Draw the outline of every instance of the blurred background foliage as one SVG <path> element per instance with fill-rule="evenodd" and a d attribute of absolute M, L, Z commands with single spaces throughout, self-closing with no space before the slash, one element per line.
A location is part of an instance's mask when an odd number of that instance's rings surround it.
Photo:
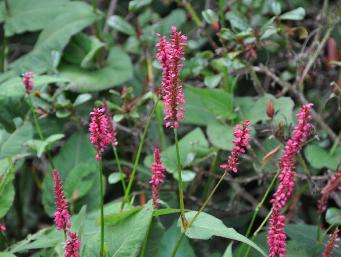
<path fill-rule="evenodd" d="M 228 176 L 206 211 L 221 219 L 227 227 L 234 227 L 241 235 L 245 233 L 252 214 L 277 171 L 277 158 L 296 121 L 295 114 L 300 106 L 308 102 L 314 103 L 314 133 L 299 157 L 296 190 L 288 208 L 290 217 L 287 232 L 289 237 L 288 256 L 313 256 L 321 251 L 324 242 L 316 243 L 318 227 L 340 224 L 341 195 L 333 194 L 326 215 L 317 216 L 316 203 L 320 191 L 332 174 L 340 170 L 341 94 L 340 57 L 341 35 L 340 24 L 341 6 L 339 1 L 297 0 L 173 0 L 99 0 L 95 1 L 45 0 L 8 0 L 0 2 L 1 41 L 0 82 L 0 220 L 9 228 L 0 239 L 0 256 L 62 256 L 62 236 L 51 227 L 54 208 L 53 186 L 48 166 L 48 154 L 52 158 L 61 175 L 76 227 L 82 242 L 82 256 L 98 256 L 98 228 L 96 224 L 99 194 L 98 183 L 98 167 L 94 159 L 94 150 L 89 141 L 87 126 L 91 109 L 106 98 L 117 126 L 119 143 L 118 150 L 127 178 L 130 172 L 140 137 L 161 79 L 160 65 L 155 59 L 156 33 L 168 35 L 173 25 L 187 35 L 186 59 L 182 74 L 185 99 L 186 119 L 180 126 L 180 145 L 185 185 L 185 201 L 187 209 L 197 210 L 221 174 L 219 164 L 225 160 L 232 147 L 233 125 L 247 118 L 252 122 L 252 143 L 237 175 Z M 176 156 L 171 132 L 163 127 L 163 107 L 161 102 L 157 108 L 143 151 L 144 160 L 138 166 L 138 177 L 134 184 L 135 206 L 123 214 L 117 214 L 122 193 L 112 151 L 105 151 L 104 162 L 106 185 L 107 245 L 110 256 L 137 256 L 147 232 L 151 231 L 144 256 L 169 257 L 178 235 L 177 218 Z M 229 257 L 238 255 L 238 242 L 228 247 L 229 241 L 221 235 L 205 242 L 198 240 L 184 240 L 177 256 Z M 161 195 L 163 212 L 153 212 L 148 206 L 141 208 L 151 196 L 149 183 L 153 146 L 159 144 L 168 174 Z M 20 76 L 25 71 L 34 71 L 33 103 L 46 139 L 40 140 L 31 118 Z M 267 200 L 257 216 L 255 229 L 259 226 L 271 207 Z M 266 251 L 265 227 L 256 238 L 256 243 Z M 252 250 L 249 256 L 261 256 Z"/>

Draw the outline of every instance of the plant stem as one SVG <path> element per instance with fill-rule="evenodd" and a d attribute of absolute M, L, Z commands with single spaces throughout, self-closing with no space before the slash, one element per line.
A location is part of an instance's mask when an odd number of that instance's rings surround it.
<path fill-rule="evenodd" d="M 100 195 L 100 220 L 101 220 L 100 224 L 101 228 L 100 239 L 100 257 L 104 257 L 104 196 L 103 191 L 104 193 L 103 184 L 103 170 L 102 163 L 103 162 L 99 161 L 99 169 Z"/>
<path fill-rule="evenodd" d="M 120 161 L 117 151 L 116 147 L 113 145 L 112 145 L 114 153 L 117 166 L 118 170 L 119 170 L 120 176 L 121 181 L 124 192 L 125 194 L 126 188 L 126 184 L 124 178 L 124 174 L 122 170 Z"/>
<path fill-rule="evenodd" d="M 97 14 L 97 0 L 92 0 L 93 13 L 96 14 Z"/>
<path fill-rule="evenodd" d="M 280 170 L 278 170 L 267 189 L 261 200 L 257 205 L 250 222 L 245 236 L 248 237 L 249 237 L 250 234 L 254 224 L 256 218 L 263 205 L 269 194 L 279 174 Z M 240 257 L 242 253 L 245 248 L 245 244 L 243 242 L 242 244 L 239 251 L 237 256 Z M 250 247 L 250 245 L 247 250 L 247 252 L 249 251 Z M 247 256 L 248 254 L 244 255 Z"/>
<path fill-rule="evenodd" d="M 192 6 L 191 3 L 190 3 L 186 0 L 177 0 L 178 3 L 182 3 L 182 4 L 188 13 L 189 13 L 193 20 L 195 24 L 199 27 L 203 27 L 203 24 L 201 20 L 196 12 Z"/>
<path fill-rule="evenodd" d="M 210 191 L 211 187 L 212 188 L 215 176 L 218 165 L 218 161 L 219 161 L 221 155 L 221 151 L 219 150 L 217 150 L 217 152 L 213 161 L 211 164 L 210 171 L 210 175 L 206 184 L 203 192 L 202 199 L 206 199 L 209 191 Z"/>
<path fill-rule="evenodd" d="M 38 121 L 38 119 L 35 112 L 31 97 L 31 95 L 30 95 L 26 98 L 28 99 L 28 103 L 30 107 L 30 110 L 32 114 L 36 129 L 37 129 L 38 133 L 39 136 L 41 141 L 45 141 L 44 135 Z M 49 152 L 49 143 L 47 146 L 47 153 L 51 168 L 54 169 L 55 167 L 54 163 L 51 156 Z"/>
<path fill-rule="evenodd" d="M 187 229 L 187 221 L 185 215 L 184 201 L 183 190 L 182 171 L 182 166 L 180 157 L 180 153 L 178 141 L 178 136 L 177 129 L 175 128 L 173 129 L 174 133 L 176 149 L 177 164 L 178 176 L 178 183 L 179 197 L 179 201 L 181 212 L 181 216 L 182 224 L 185 230 Z"/>
<path fill-rule="evenodd" d="M 129 202 L 129 198 L 132 185 L 133 181 L 134 181 L 135 175 L 140 158 L 142 151 L 142 150 L 147 133 L 154 113 L 157 106 L 160 100 L 158 98 L 152 109 L 150 113 L 146 124 L 140 141 L 134 163 L 131 175 L 130 175 L 128 184 L 126 190 L 124 198 L 125 200 L 122 205 L 121 207 L 123 207 L 120 209 L 123 209 L 126 201 Z"/>
<path fill-rule="evenodd" d="M 203 204 L 193 218 L 189 223 L 187 227 L 188 230 L 193 224 L 200 214 L 205 208 L 212 197 L 224 179 L 224 178 L 227 173 L 226 171 L 225 171 L 215 186 L 212 190 L 207 198 Z M 175 257 L 176 255 L 176 253 L 185 234 L 185 232 L 182 232 L 176 243 L 175 247 L 173 249 L 171 257 Z"/>

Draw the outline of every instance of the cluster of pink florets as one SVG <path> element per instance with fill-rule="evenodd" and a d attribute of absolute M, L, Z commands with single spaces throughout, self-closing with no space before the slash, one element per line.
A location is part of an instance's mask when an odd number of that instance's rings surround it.
<path fill-rule="evenodd" d="M 80 249 L 80 242 L 78 238 L 77 233 L 69 231 L 67 232 L 68 238 L 65 242 L 64 251 L 64 256 L 67 257 L 80 257 L 79 253 Z"/>
<path fill-rule="evenodd" d="M 57 170 L 53 170 L 52 174 L 54 183 L 54 188 L 55 200 L 56 210 L 54 216 L 54 221 L 58 230 L 65 230 L 71 226 L 70 221 L 70 215 L 68 209 L 68 203 L 64 195 L 63 185 L 58 172 Z"/>
<path fill-rule="evenodd" d="M 152 200 L 154 207 L 154 208 L 158 208 L 160 204 L 158 200 L 159 198 L 159 189 L 160 185 L 164 183 L 164 179 L 165 175 L 164 172 L 166 168 L 162 165 L 160 157 L 160 151 L 158 147 L 155 147 L 154 154 L 154 163 L 153 163 L 151 168 L 152 172 L 152 176 L 150 181 L 149 183 L 151 184 L 152 188 Z"/>
<path fill-rule="evenodd" d="M 1 224 L 0 225 L 0 231 L 6 231 L 6 226 Z"/>
<path fill-rule="evenodd" d="M 234 131 L 233 136 L 234 134 L 234 139 L 233 143 L 234 145 L 230 156 L 227 162 L 227 164 L 224 164 L 220 165 L 221 168 L 225 170 L 225 171 L 230 170 L 236 173 L 237 171 L 237 167 L 239 164 L 239 156 L 245 152 L 250 140 L 250 132 L 248 126 L 250 125 L 250 121 L 246 120 L 244 123 L 236 125 Z"/>
<path fill-rule="evenodd" d="M 113 121 L 111 117 L 110 111 L 106 101 L 103 101 L 103 107 L 105 116 L 107 120 L 107 133 L 109 137 L 110 135 L 110 143 L 115 146 L 118 146 L 118 142 L 117 137 L 116 128 Z"/>
<path fill-rule="evenodd" d="M 330 196 L 335 190 L 341 190 L 341 172 L 336 172 L 334 176 L 331 177 L 327 184 L 321 191 L 321 197 L 318 202 L 317 208 L 319 213 L 323 213 L 326 209 L 327 207 L 327 203 Z"/>
<path fill-rule="evenodd" d="M 333 255 L 333 250 L 339 248 L 339 243 L 340 239 L 338 235 L 340 229 L 336 228 L 333 233 L 329 235 L 329 239 L 327 245 L 326 243 L 325 249 L 322 254 L 323 257 L 332 257 Z"/>
<path fill-rule="evenodd" d="M 182 33 L 177 31 L 175 25 L 172 28 L 172 34 L 169 43 L 164 35 L 156 34 L 161 39 L 156 45 L 157 49 L 158 47 L 157 58 L 162 66 L 162 72 L 161 95 L 163 96 L 164 104 L 164 111 L 166 115 L 164 120 L 168 121 L 166 123 L 166 127 L 172 127 L 177 128 L 179 125 L 178 120 L 180 119 L 184 120 L 184 109 L 183 105 L 185 104 L 181 83 L 180 76 L 180 71 L 183 65 L 182 62 L 186 59 L 183 56 L 187 38 Z"/>
<path fill-rule="evenodd" d="M 54 188 L 55 200 L 56 210 L 54 216 L 54 220 L 57 230 L 63 230 L 67 236 L 65 243 L 64 252 L 64 257 L 80 257 L 79 253 L 80 247 L 80 242 L 77 237 L 77 233 L 69 231 L 71 224 L 70 219 L 71 217 L 68 210 L 68 202 L 65 198 L 63 187 L 63 184 L 60 178 L 59 174 L 57 170 L 53 170 L 52 174 L 54 183 Z"/>
<path fill-rule="evenodd" d="M 286 238 L 284 229 L 285 219 L 284 215 L 279 215 L 282 209 L 291 195 L 295 185 L 295 157 L 299 152 L 310 133 L 311 129 L 311 123 L 312 118 L 310 114 L 312 108 L 312 104 L 305 104 L 297 115 L 298 119 L 298 123 L 293 131 L 292 136 L 288 141 L 283 152 L 282 156 L 279 161 L 280 170 L 279 179 L 279 184 L 276 192 L 275 192 L 271 201 L 273 210 L 270 220 L 268 236 L 268 243 L 270 251 L 269 257 L 283 257 L 286 252 Z"/>
<path fill-rule="evenodd" d="M 31 72 L 25 72 L 22 76 L 22 82 L 25 88 L 25 89 L 27 96 L 28 94 L 29 96 L 32 91 L 33 87 L 33 73 Z"/>
<path fill-rule="evenodd" d="M 112 140 L 112 136 L 108 131 L 109 122 L 106 116 L 104 108 L 94 108 L 92 112 L 90 113 L 91 119 L 90 126 L 89 124 L 90 138 L 90 142 L 95 146 L 96 150 L 96 159 L 100 161 L 102 154 L 105 149 L 107 145 L 111 144 Z"/>

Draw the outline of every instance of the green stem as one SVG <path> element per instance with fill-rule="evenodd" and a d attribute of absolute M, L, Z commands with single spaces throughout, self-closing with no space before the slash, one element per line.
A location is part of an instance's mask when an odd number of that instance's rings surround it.
<path fill-rule="evenodd" d="M 188 230 L 193 224 L 200 214 L 205 208 L 216 191 L 224 179 L 224 178 L 227 173 L 226 171 L 225 171 L 215 186 L 212 190 L 207 198 L 203 204 L 193 218 L 189 223 L 187 227 Z M 185 232 L 182 232 L 176 243 L 175 247 L 173 249 L 171 257 L 175 257 L 176 255 L 176 253 L 185 234 Z"/>
<path fill-rule="evenodd" d="M 252 217 L 251 222 L 250 222 L 245 236 L 248 237 L 249 237 L 250 234 L 254 224 L 256 218 L 263 205 L 272 189 L 273 186 L 279 174 L 280 170 L 278 170 L 267 189 L 260 203 L 257 205 Z M 245 244 L 243 242 L 242 244 L 239 251 L 237 256 L 240 257 L 242 253 L 245 248 Z M 248 253 L 249 251 L 250 245 L 247 250 Z M 247 256 L 248 256 L 248 254 L 244 255 Z"/>
<path fill-rule="evenodd" d="M 37 130 L 41 141 L 45 141 L 45 138 L 41 128 L 39 124 L 38 119 L 35 112 L 31 97 L 31 95 L 30 95 L 26 98 L 28 98 L 28 103 L 30 107 L 30 110 L 32 114 L 35 126 Z M 49 151 L 49 145 L 47 145 L 47 153 L 50 164 L 50 165 L 54 170 L 55 166 Z"/>
<path fill-rule="evenodd" d="M 124 192 L 125 194 L 126 189 L 126 185 L 124 177 L 124 174 L 122 170 L 120 161 L 117 151 L 116 147 L 113 145 L 112 144 L 113 149 L 116 162 L 118 170 L 119 170 L 120 176 L 121 181 Z"/>
<path fill-rule="evenodd" d="M 184 201 L 183 190 L 182 171 L 182 166 L 180 157 L 180 153 L 178 141 L 178 135 L 177 130 L 178 129 L 174 128 L 174 133 L 176 149 L 177 164 L 178 176 L 178 182 L 179 198 L 179 202 L 181 211 L 181 215 L 182 223 L 184 228 L 187 229 L 187 221 L 185 215 Z"/>
<path fill-rule="evenodd" d="M 139 144 L 138 149 L 134 163 L 133 167 L 132 172 L 129 179 L 128 186 L 127 186 L 124 198 L 125 200 L 122 205 L 122 208 L 120 209 L 123 209 L 126 201 L 129 202 L 130 191 L 131 191 L 133 180 L 134 182 L 135 175 L 140 158 L 145 139 L 150 125 L 153 115 L 158 104 L 160 100 L 159 97 L 153 107 L 152 111 L 150 113 L 146 124 L 144 130 Z"/>
<path fill-rule="evenodd" d="M 186 0 L 181 0 L 183 1 L 177 0 L 178 3 L 181 3 L 182 1 L 182 4 L 185 8 L 188 13 L 189 13 L 193 20 L 195 24 L 199 27 L 203 27 L 203 24 L 201 20 L 196 12 L 190 3 Z"/>
<path fill-rule="evenodd" d="M 101 230 L 100 237 L 100 257 L 104 257 L 104 200 L 103 177 L 103 169 L 101 161 L 99 163 L 99 169 L 100 195 L 100 216 L 101 214 L 100 221 Z"/>
<path fill-rule="evenodd" d="M 97 0 L 92 0 L 93 13 L 96 14 L 97 14 Z"/>
<path fill-rule="evenodd" d="M 160 144 L 161 151 L 162 149 L 163 151 L 166 147 L 166 143 L 165 145 L 166 139 L 165 141 L 165 136 L 163 128 L 163 121 L 161 108 L 156 108 L 156 112 L 155 110 L 156 115 L 156 119 L 159 132 Z"/>

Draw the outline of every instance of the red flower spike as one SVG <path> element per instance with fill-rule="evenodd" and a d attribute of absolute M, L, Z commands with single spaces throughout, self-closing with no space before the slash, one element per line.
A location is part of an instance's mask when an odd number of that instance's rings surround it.
<path fill-rule="evenodd" d="M 22 76 L 22 82 L 25 88 L 26 94 L 29 95 L 31 94 L 33 87 L 33 72 L 25 72 Z"/>
<path fill-rule="evenodd" d="M 329 240 L 325 247 L 325 249 L 322 254 L 323 257 L 332 257 L 333 255 L 333 250 L 339 248 L 339 244 L 340 238 L 338 236 L 339 230 L 337 227 L 331 235 L 329 235 Z"/>
<path fill-rule="evenodd" d="M 165 176 L 164 171 L 167 169 L 162 165 L 160 157 L 160 151 L 158 147 L 155 147 L 154 152 L 154 163 L 153 163 L 151 168 L 152 172 L 152 176 L 150 181 L 149 183 L 151 184 L 152 188 L 152 200 L 155 210 L 160 204 L 158 201 L 159 197 L 159 193 L 158 195 L 160 185 L 164 183 L 164 178 Z"/>
<path fill-rule="evenodd" d="M 231 170 L 235 173 L 237 173 L 237 167 L 239 164 L 238 159 L 239 161 L 239 156 L 244 153 L 245 153 L 246 150 L 245 150 L 249 143 L 250 137 L 250 132 L 248 126 L 250 125 L 250 121 L 246 120 L 244 123 L 236 125 L 234 131 L 234 138 L 235 138 L 233 142 L 234 145 L 231 153 L 227 162 L 227 164 L 223 164 L 219 166 L 226 171 Z"/>
<path fill-rule="evenodd" d="M 69 231 L 67 231 L 68 238 L 65 242 L 64 251 L 64 256 L 67 257 L 80 257 L 79 250 L 80 252 L 80 242 L 78 238 L 77 233 Z"/>
<path fill-rule="evenodd" d="M 56 210 L 54 214 L 54 221 L 58 230 L 64 230 L 64 231 L 71 226 L 70 219 L 70 215 L 68 209 L 68 202 L 65 198 L 63 187 L 63 184 L 60 178 L 58 171 L 56 169 L 52 171 L 52 175 L 54 183 L 54 188 L 55 200 Z"/>

